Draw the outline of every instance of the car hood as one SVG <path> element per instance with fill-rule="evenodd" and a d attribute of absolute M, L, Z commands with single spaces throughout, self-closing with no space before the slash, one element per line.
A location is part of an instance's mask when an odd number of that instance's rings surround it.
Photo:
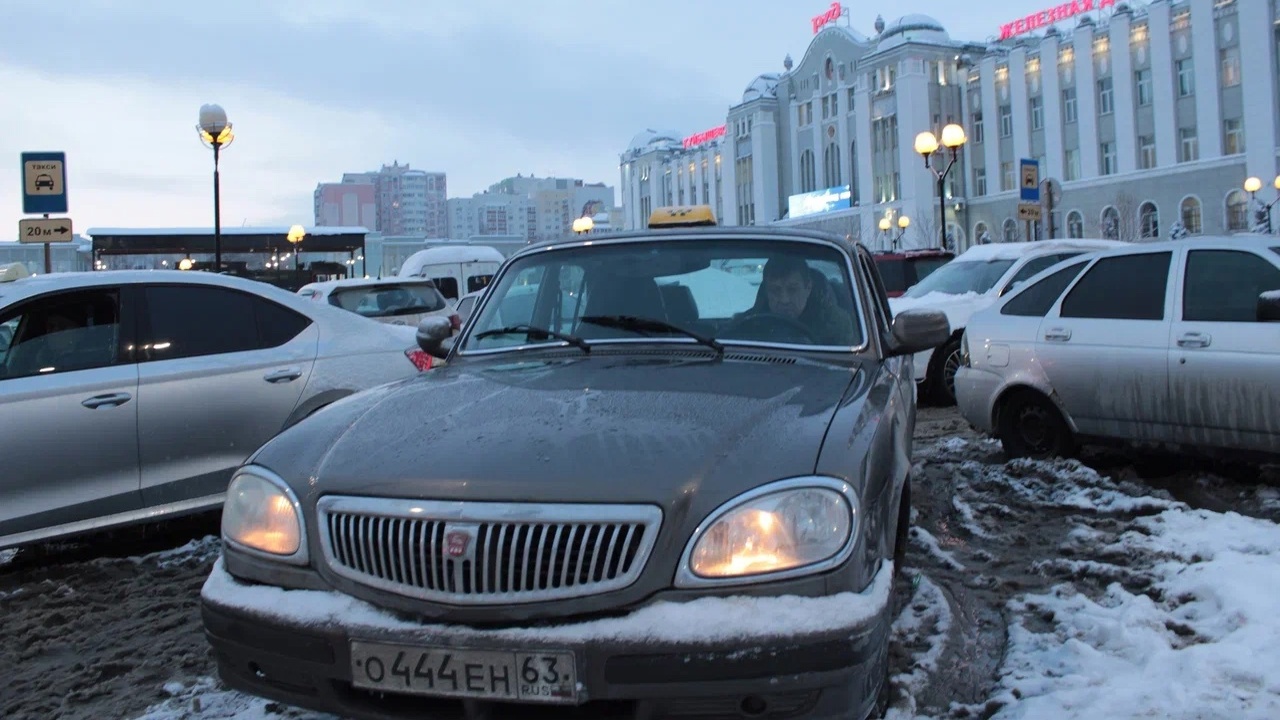
<path fill-rule="evenodd" d="M 984 294 L 968 293 L 958 295 L 945 293 L 930 293 L 921 297 L 907 297 L 889 298 L 890 311 L 895 315 L 904 311 L 917 309 L 942 311 L 946 316 L 953 331 L 966 327 L 970 317 L 975 313 L 990 307 L 999 299 L 993 291 Z"/>
<path fill-rule="evenodd" d="M 833 415 L 846 397 L 865 395 L 866 375 L 860 368 L 795 360 L 709 360 L 602 356 L 517 361 L 461 363 L 359 394 L 328 407 L 268 443 L 251 460 L 287 477 L 308 505 L 324 493 L 426 499 L 574 502 L 651 502 L 667 506 L 693 496 L 724 498 L 768 481 L 812 473 Z"/>

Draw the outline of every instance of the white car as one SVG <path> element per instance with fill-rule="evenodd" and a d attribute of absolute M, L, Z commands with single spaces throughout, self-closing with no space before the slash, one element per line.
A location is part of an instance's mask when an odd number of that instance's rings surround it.
<path fill-rule="evenodd" d="M 312 283 L 305 285 L 297 291 L 298 295 L 335 306 L 382 323 L 416 328 L 421 321 L 428 317 L 448 318 L 456 331 L 460 326 L 460 319 L 453 306 L 443 295 L 432 280 L 425 278 L 390 277 L 379 279 L 357 278 Z"/>
<path fill-rule="evenodd" d="M 948 342 L 932 350 L 917 354 L 912 361 L 920 396 L 940 405 L 955 405 L 954 376 L 960 360 L 960 339 L 971 315 L 992 305 L 1016 286 L 1043 270 L 1069 258 L 1091 251 L 1128 247 L 1129 243 L 1097 239 L 1070 239 L 1028 242 L 984 244 L 972 247 L 926 277 L 900 297 L 888 299 L 894 315 L 909 309 L 942 310 L 947 316 L 953 333 Z"/>
<path fill-rule="evenodd" d="M 1069 456 L 1080 442 L 1100 439 L 1280 454 L 1280 238 L 1237 235 L 1129 245 L 1124 249 L 1088 254 L 1043 272 L 1001 302 L 971 317 L 962 344 L 962 364 L 955 378 L 959 411 L 971 425 L 1000 439 L 1009 457 Z"/>

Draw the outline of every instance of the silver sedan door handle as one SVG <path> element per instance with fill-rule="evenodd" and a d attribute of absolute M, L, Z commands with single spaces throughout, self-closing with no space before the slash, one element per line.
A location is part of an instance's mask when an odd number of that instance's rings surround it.
<path fill-rule="evenodd" d="M 270 383 L 276 383 L 289 382 L 300 378 L 302 374 L 302 370 L 298 368 L 287 368 L 271 372 L 264 376 L 264 380 Z"/>
<path fill-rule="evenodd" d="M 1181 335 L 1177 340 L 1177 346 L 1187 348 L 1203 348 L 1208 347 L 1211 343 L 1211 337 L 1208 333 L 1192 332 L 1188 332 Z"/>
<path fill-rule="evenodd" d="M 1066 328 L 1056 327 L 1045 330 L 1044 339 L 1048 341 L 1063 342 L 1068 341 L 1071 337 L 1071 331 Z"/>
<path fill-rule="evenodd" d="M 131 394 L 123 392 L 117 393 L 94 396 L 83 400 L 81 404 L 86 408 L 95 409 L 103 407 L 115 407 L 123 404 L 131 400 Z"/>

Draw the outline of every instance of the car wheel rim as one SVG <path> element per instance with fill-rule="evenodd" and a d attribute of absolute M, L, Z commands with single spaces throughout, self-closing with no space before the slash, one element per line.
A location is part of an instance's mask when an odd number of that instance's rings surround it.
<path fill-rule="evenodd" d="M 947 356 L 943 368 L 943 377 L 945 386 L 949 395 L 953 400 L 956 396 L 955 389 L 955 381 L 961 359 L 961 351 L 957 349 Z"/>
<path fill-rule="evenodd" d="M 1051 448 L 1053 436 L 1052 423 L 1047 411 L 1043 408 L 1031 406 L 1022 409 L 1018 414 L 1017 428 L 1019 437 L 1029 450 L 1038 453 L 1048 452 Z"/>

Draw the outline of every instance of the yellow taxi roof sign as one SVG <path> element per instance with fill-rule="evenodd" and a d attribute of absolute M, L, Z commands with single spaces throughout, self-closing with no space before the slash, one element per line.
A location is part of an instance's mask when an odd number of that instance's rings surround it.
<path fill-rule="evenodd" d="M 11 282 L 31 275 L 23 263 L 11 263 L 9 264 L 0 264 L 0 282 Z"/>
<path fill-rule="evenodd" d="M 651 213 L 648 223 L 648 228 L 712 226 L 718 225 L 713 209 L 708 205 L 694 205 L 690 206 L 670 206 L 655 208 Z"/>

